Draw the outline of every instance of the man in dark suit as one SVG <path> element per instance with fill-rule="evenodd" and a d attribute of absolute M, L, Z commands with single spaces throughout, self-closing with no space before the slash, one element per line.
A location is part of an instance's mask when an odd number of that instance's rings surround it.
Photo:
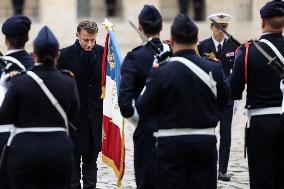
<path fill-rule="evenodd" d="M 28 40 L 28 34 L 30 29 L 31 23 L 30 19 L 28 17 L 20 15 L 16 15 L 18 16 L 13 16 L 9 18 L 3 23 L 2 28 L 2 32 L 5 36 L 5 43 L 7 47 L 8 51 L 7 52 L 7 56 L 10 56 L 18 60 L 20 65 L 27 69 L 28 69 L 34 64 L 34 60 L 32 58 L 30 54 L 25 51 L 25 45 Z M 0 172 L 0 189 L 10 189 L 10 184 L 8 178 L 6 156 L 2 162 L 2 166 Z M 0 149 L 2 150 L 4 145 L 7 143 L 8 138 L 10 134 L 9 132 L 11 125 L 1 125 L 0 136 Z M 13 70 L 19 71 L 18 65 L 12 62 L 7 69 L 5 74 L 0 71 L 2 79 L 8 75 L 10 71 L 15 71 Z M 9 87 L 8 83 L 5 83 L 5 87 Z"/>
<path fill-rule="evenodd" d="M 230 77 L 229 76 L 233 67 L 234 59 L 235 52 L 236 48 L 233 43 L 224 37 L 224 33 L 211 23 L 212 37 L 200 42 L 198 46 L 198 51 L 201 56 L 211 59 L 215 60 L 215 62 L 221 64 L 226 77 Z M 229 160 L 230 153 L 231 139 L 231 128 L 233 112 L 233 107 L 234 103 L 231 99 L 228 104 L 224 108 L 220 118 L 220 135 L 219 158 L 219 170 L 218 179 L 225 181 L 230 181 L 230 177 L 227 173 L 228 164 Z M 216 14 L 212 14 L 207 18 L 212 18 L 221 25 L 224 29 L 228 28 L 229 21 L 231 17 L 230 15 L 223 13 L 218 13 Z"/>
<path fill-rule="evenodd" d="M 154 59 L 154 53 L 150 50 L 143 46 L 139 46 L 128 53 L 123 62 L 121 70 L 121 76 L 120 91 L 118 99 L 121 114 L 126 118 L 134 119 L 135 115 L 135 106 L 133 101 L 136 101 L 142 90 L 145 85 L 146 79 L 151 70 Z M 155 121 L 154 117 L 146 119 L 142 116 L 140 116 L 138 125 L 133 135 L 134 145 L 134 164 L 137 189 L 149 189 L 153 188 L 153 156 L 154 140 L 153 133 L 156 129 Z M 162 17 L 158 10 L 152 5 L 145 5 L 141 11 L 138 18 L 139 22 L 139 30 L 145 34 L 157 48 L 164 50 L 167 45 L 163 44 L 159 38 L 162 27 Z"/>
<path fill-rule="evenodd" d="M 197 21 L 202 21 L 204 19 L 205 1 L 203 0 L 192 0 L 193 7 L 194 13 L 194 19 Z M 190 0 L 178 0 L 179 6 L 179 11 L 182 15 L 183 14 L 187 15 L 188 13 L 189 8 Z"/>
<path fill-rule="evenodd" d="M 23 0 L 12 0 L 12 3 L 14 15 L 24 14 L 23 13 L 23 9 L 25 1 Z"/>
<path fill-rule="evenodd" d="M 71 139 L 68 135 L 68 120 L 71 120 L 75 116 L 79 109 L 79 99 L 76 84 L 74 78 L 63 74 L 55 68 L 55 63 L 58 58 L 59 52 L 59 43 L 51 31 L 45 26 L 39 33 L 37 37 L 34 41 L 34 52 L 33 54 L 37 64 L 30 69 L 26 74 L 21 74 L 12 78 L 10 87 L 9 87 L 2 105 L 0 109 L 0 124 L 14 124 L 8 144 L 9 148 L 8 152 L 8 165 L 9 179 L 13 189 L 29 189 L 33 188 L 58 189 L 65 189 L 71 187 L 71 179 L 72 169 L 74 165 L 72 148 L 73 146 Z M 60 106 L 65 114 L 64 118 L 55 107 Z M 41 87 L 43 84 L 51 93 L 45 93 Z M 30 74 L 39 77 L 34 79 Z M 52 101 L 55 101 L 59 103 L 52 104 Z M 41 85 L 35 81 L 42 82 Z M 53 95 L 53 100 L 49 97 Z"/>
<path fill-rule="evenodd" d="M 232 98 L 237 99 L 241 96 L 246 86 L 246 104 L 245 108 L 248 109 L 249 119 L 247 123 L 247 147 L 250 184 L 250 189 L 280 189 L 284 188 L 284 150 L 284 140 L 283 136 L 284 132 L 284 123 L 280 116 L 282 100 L 283 96 L 279 87 L 280 78 L 276 71 L 268 65 L 268 61 L 264 55 L 257 49 L 255 45 L 251 44 L 242 46 L 236 55 L 235 64 L 230 79 Z M 262 19 L 261 23 L 262 31 L 263 32 L 258 43 L 271 57 L 275 57 L 278 62 L 283 65 L 284 45 L 283 29 L 284 27 L 284 1 L 270 1 L 261 8 L 260 13 Z"/>
<path fill-rule="evenodd" d="M 229 86 L 225 79 L 221 66 L 204 59 L 197 55 L 195 50 L 198 38 L 198 29 L 189 16 L 179 14 L 175 19 L 171 27 L 171 46 L 173 50 L 174 56 L 155 70 L 150 73 L 146 83 L 146 89 L 137 102 L 137 109 L 139 114 L 147 117 L 157 115 L 158 132 L 153 133 L 157 140 L 155 151 L 156 162 L 155 171 L 155 189 L 173 189 L 195 188 L 202 189 L 216 189 L 217 185 L 217 172 L 216 164 L 217 158 L 215 129 L 219 119 L 220 109 L 225 106 L 230 96 Z"/>
<path fill-rule="evenodd" d="M 97 166 L 96 162 L 98 154 L 101 150 L 102 132 L 102 117 L 103 103 L 101 98 L 101 65 L 103 54 L 103 47 L 95 43 L 98 32 L 97 24 L 94 21 L 86 20 L 79 23 L 77 27 L 77 34 L 76 32 L 77 39 L 74 44 L 61 50 L 61 55 L 58 64 L 58 68 L 71 70 L 74 74 L 79 92 L 80 102 L 81 105 L 79 114 L 77 118 L 74 122 L 74 124 L 77 129 L 76 131 L 72 130 L 71 134 L 74 144 L 74 150 L 75 168 L 73 180 L 73 189 L 80 189 L 81 170 L 80 166 L 82 157 L 82 162 L 83 188 L 90 189 L 95 189 L 97 180 Z"/>

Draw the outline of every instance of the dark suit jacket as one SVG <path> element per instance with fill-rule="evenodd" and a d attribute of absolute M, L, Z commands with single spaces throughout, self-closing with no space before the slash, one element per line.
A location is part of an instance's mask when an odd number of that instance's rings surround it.
<path fill-rule="evenodd" d="M 244 64 L 245 58 L 245 48 L 243 45 L 239 50 L 236 55 L 235 64 L 233 71 L 230 77 L 230 82 L 232 94 L 232 99 L 237 99 L 242 93 L 245 88 L 245 85 L 247 84 L 246 108 L 250 109 L 270 107 L 280 107 L 282 103 L 282 93 L 280 89 L 280 77 L 275 70 L 271 67 L 267 65 L 268 61 L 256 48 L 254 45 L 250 45 L 248 54 L 247 71 L 248 79 L 246 84 L 245 78 L 245 68 Z M 279 51 L 284 56 L 284 38 L 281 33 L 272 33 L 261 36 L 261 39 L 266 39 L 270 41 Z M 276 56 L 269 46 L 260 41 L 259 45 L 272 57 Z M 277 58 L 278 62 L 281 61 Z"/>
<path fill-rule="evenodd" d="M 220 60 L 223 68 L 223 70 L 226 76 L 229 76 L 231 71 L 233 67 L 235 54 L 236 48 L 231 42 L 225 39 L 223 45 L 220 58 L 217 57 L 217 53 L 216 50 L 212 37 L 209 38 L 201 42 L 200 43 L 198 46 L 198 51 L 200 55 L 201 56 L 210 58 L 210 53 L 212 56 L 212 53 Z"/>
<path fill-rule="evenodd" d="M 12 78 L 10 87 L 7 92 L 6 96 L 0 109 L 0 124 L 4 124 L 13 123 L 17 127 L 65 127 L 64 121 L 60 114 L 54 107 L 38 85 L 31 77 L 25 74 L 23 74 Z M 58 101 L 65 111 L 70 121 L 76 114 L 79 108 L 79 99 L 76 84 L 74 78 L 65 75 L 60 72 L 53 66 L 45 66 L 41 65 L 32 67 L 31 70 L 39 76 L 43 80 L 47 87 Z"/>
<path fill-rule="evenodd" d="M 102 122 L 103 106 L 103 102 L 101 98 L 101 68 L 103 53 L 103 47 L 99 45 L 95 45 L 94 49 L 92 51 L 93 55 L 91 59 L 91 65 L 89 65 L 85 59 L 84 52 L 77 40 L 74 44 L 66 48 L 61 49 L 61 55 L 57 65 L 59 69 L 67 69 L 73 72 L 76 80 L 79 93 L 80 101 L 80 111 L 77 118 L 74 120 L 74 124 L 77 128 L 77 131 L 71 132 L 71 136 L 74 142 L 75 146 L 75 151 L 81 152 L 96 151 L 101 151 L 102 133 Z"/>

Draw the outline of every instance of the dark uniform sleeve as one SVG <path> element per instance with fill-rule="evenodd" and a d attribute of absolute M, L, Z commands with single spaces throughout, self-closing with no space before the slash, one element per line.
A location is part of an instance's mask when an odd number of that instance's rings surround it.
<path fill-rule="evenodd" d="M 241 99 L 242 97 L 242 93 L 245 87 L 246 82 L 245 81 L 245 66 L 244 68 L 245 53 L 244 49 L 240 49 L 237 53 L 235 57 L 235 61 L 232 73 L 230 76 L 230 81 L 231 95 L 232 99 L 236 100 L 237 99 Z"/>
<path fill-rule="evenodd" d="M 159 80 L 161 77 L 159 73 L 158 67 L 157 70 L 153 70 L 150 74 L 146 82 L 146 87 L 144 93 L 142 90 L 142 94 L 138 99 L 136 105 L 137 110 L 139 115 L 143 115 L 141 116 L 146 117 L 152 116 L 157 112 L 159 104 L 159 100 L 161 97 L 162 91 L 163 89 L 161 81 Z"/>
<path fill-rule="evenodd" d="M 135 65 L 135 57 L 130 53 L 129 53 L 124 60 L 122 65 L 121 72 L 120 92 L 119 93 L 118 102 L 122 116 L 127 118 L 131 117 L 134 113 L 134 109 L 132 105 L 132 102 L 134 98 L 135 76 L 137 72 L 137 69 Z"/>
<path fill-rule="evenodd" d="M 15 119 L 17 111 L 18 98 L 17 89 L 15 84 L 14 81 L 13 83 L 14 79 L 12 79 L 11 84 L 5 96 L 5 98 L 0 108 L 0 124 L 11 124 L 15 122 Z"/>
<path fill-rule="evenodd" d="M 230 99 L 230 92 L 229 81 L 227 77 L 225 75 L 221 66 L 220 64 L 220 80 L 217 84 L 217 100 L 219 105 L 221 109 L 222 110 L 228 103 Z"/>

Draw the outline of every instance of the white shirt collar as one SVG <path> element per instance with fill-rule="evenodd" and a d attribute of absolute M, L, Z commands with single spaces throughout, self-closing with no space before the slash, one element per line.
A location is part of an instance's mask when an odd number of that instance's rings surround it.
<path fill-rule="evenodd" d="M 6 55 L 7 55 L 18 52 L 23 51 L 25 50 L 23 49 L 10 49 L 12 50 L 8 50 L 6 53 Z"/>
<path fill-rule="evenodd" d="M 216 51 L 217 53 L 218 49 L 218 46 L 220 43 L 223 48 L 223 45 L 225 38 L 220 42 L 219 42 L 212 37 L 212 41 L 213 40 Z"/>

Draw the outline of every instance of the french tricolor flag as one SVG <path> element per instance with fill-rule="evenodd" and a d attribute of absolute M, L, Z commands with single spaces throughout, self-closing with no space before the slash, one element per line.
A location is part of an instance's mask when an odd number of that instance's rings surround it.
<path fill-rule="evenodd" d="M 117 184 L 120 188 L 124 173 L 125 163 L 125 151 L 124 128 L 123 118 L 120 112 L 118 104 L 118 96 L 120 80 L 120 71 L 122 62 L 122 58 L 118 47 L 114 32 L 110 29 L 109 27 L 105 43 L 103 60 L 102 65 L 102 85 L 103 111 L 103 124 L 102 159 L 104 163 L 105 163 L 113 169 L 118 179 Z"/>

